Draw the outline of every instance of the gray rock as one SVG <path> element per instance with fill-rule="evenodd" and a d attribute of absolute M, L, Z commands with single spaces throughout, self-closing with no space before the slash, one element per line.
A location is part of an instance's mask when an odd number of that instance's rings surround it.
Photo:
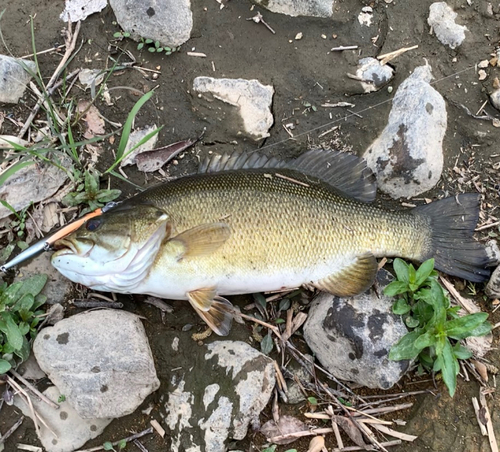
<path fill-rule="evenodd" d="M 439 180 L 443 167 L 443 153 L 442 144 L 447 125 L 447 113 L 444 99 L 429 83 L 432 79 L 430 65 L 425 65 L 416 68 L 411 76 L 402 83 L 395 94 L 387 125 L 377 139 L 372 143 L 363 156 L 376 176 L 380 189 L 395 199 L 403 197 L 408 198 L 418 195 L 433 188 Z"/>
<path fill-rule="evenodd" d="M 209 77 L 196 77 L 193 83 L 193 90 L 199 99 L 204 100 L 204 107 L 217 116 L 216 121 L 225 123 L 229 131 L 237 136 L 246 135 L 256 140 L 269 137 L 269 129 L 273 123 L 273 117 L 270 109 L 274 92 L 273 86 L 263 85 L 258 80 L 230 79 L 220 79 Z"/>
<path fill-rule="evenodd" d="M 456 24 L 455 21 L 457 14 L 444 2 L 436 2 L 430 5 L 428 23 L 432 29 L 437 38 L 442 44 L 447 45 L 452 49 L 455 49 L 456 47 L 461 45 L 465 38 L 465 33 L 466 27 Z"/>
<path fill-rule="evenodd" d="M 160 383 L 157 377 L 151 352 L 144 329 L 138 316 L 127 312 L 112 310 L 102 310 L 82 313 L 60 321 L 55 326 L 43 329 L 34 341 L 33 349 L 39 365 L 83 419 L 119 417 L 132 413 L 143 401 L 147 396 L 158 388 Z"/>
<path fill-rule="evenodd" d="M 490 298 L 495 299 L 500 299 L 500 266 L 498 266 L 494 271 L 491 276 L 489 281 L 486 287 L 485 292 Z"/>
<path fill-rule="evenodd" d="M 43 392 L 49 399 L 59 404 L 60 408 L 56 409 L 35 397 L 30 398 L 34 407 L 37 412 L 57 436 L 56 439 L 51 431 L 39 421 L 40 429 L 39 437 L 42 444 L 47 452 L 66 452 L 78 449 L 91 439 L 95 438 L 100 435 L 112 419 L 82 419 L 69 403 L 69 401 L 57 402 L 61 394 L 55 386 L 51 386 Z M 32 418 L 32 412 L 28 405 L 17 395 L 14 400 L 14 404 L 21 409 L 24 415 Z"/>
<path fill-rule="evenodd" d="M 304 16 L 330 18 L 333 14 L 333 7 L 336 2 L 335 0 L 252 0 L 257 4 L 264 7 L 270 11 L 291 16 Z"/>
<path fill-rule="evenodd" d="M 491 93 L 490 96 L 490 100 L 493 106 L 498 110 L 500 110 L 500 89 L 497 89 Z"/>
<path fill-rule="evenodd" d="M 360 59 L 356 73 L 356 78 L 360 81 L 364 91 L 366 93 L 377 91 L 388 83 L 394 77 L 394 71 L 392 67 L 388 65 L 381 65 L 380 61 L 374 58 L 369 57 Z"/>
<path fill-rule="evenodd" d="M 131 37 L 137 40 L 141 37 L 147 39 L 152 39 L 159 42 L 164 46 L 177 47 L 189 40 L 193 25 L 193 21 L 190 0 L 110 0 L 110 4 L 115 14 L 118 23 L 125 32 L 131 33 Z"/>
<path fill-rule="evenodd" d="M 191 368 L 174 368 L 168 389 L 169 397 L 165 405 L 167 415 L 165 422 L 172 439 L 171 452 L 185 451 L 212 452 L 224 451 L 229 437 L 238 440 L 243 439 L 246 435 L 249 424 L 257 419 L 259 414 L 266 405 L 272 393 L 275 382 L 275 372 L 272 360 L 247 344 L 239 341 L 217 341 L 199 348 L 193 357 L 192 344 L 189 348 Z M 175 347 L 168 358 L 174 364 L 183 362 L 182 355 L 185 349 L 181 343 L 179 347 Z M 180 337 L 181 342 L 186 338 Z"/>
<path fill-rule="evenodd" d="M 50 261 L 51 253 L 43 253 L 32 260 L 27 264 L 20 268 L 19 272 L 16 276 L 15 280 L 20 281 L 24 280 L 36 274 L 46 274 L 48 277 L 47 282 L 41 293 L 47 296 L 47 303 L 49 304 L 64 303 L 72 290 L 73 284 L 70 280 L 66 278 L 53 267 Z"/>
<path fill-rule="evenodd" d="M 400 316 L 392 313 L 393 299 L 381 295 L 383 289 L 392 277 L 387 271 L 381 270 L 377 279 L 380 285 L 378 295 L 372 290 L 355 297 L 342 299 L 327 293 L 321 293 L 315 298 L 309 311 L 309 316 L 304 326 L 304 336 L 307 343 L 317 358 L 327 370 L 339 379 L 350 381 L 372 388 L 390 389 L 404 374 L 409 366 L 409 361 L 389 361 L 388 354 L 391 347 L 408 332 Z"/>
<path fill-rule="evenodd" d="M 287 403 L 292 404 L 302 403 L 305 399 L 301 386 L 296 380 L 310 382 L 314 381 L 311 373 L 299 363 L 293 360 L 287 368 L 293 375 L 294 379 L 286 379 L 287 389 L 286 395 L 287 397 Z M 314 357 L 306 354 L 304 357 L 310 361 L 309 369 L 312 370 L 314 369 Z"/>
<path fill-rule="evenodd" d="M 60 19 L 66 22 L 70 21 L 75 22 L 84 20 L 91 14 L 99 12 L 107 6 L 107 0 L 66 0 L 65 4 L 65 8 L 62 14 L 60 15 Z"/>
<path fill-rule="evenodd" d="M 37 161 L 37 163 L 32 165 L 27 166 L 21 169 L 8 178 L 5 183 L 0 186 L 0 198 L 5 200 L 17 211 L 18 211 L 29 205 L 46 199 L 53 195 L 67 179 L 67 173 L 50 163 Z M 4 218 L 12 214 L 11 210 L 0 204 L 0 219 Z M 71 168 L 71 161 L 69 157 L 62 157 L 59 162 L 62 167 Z M 46 158 L 50 158 L 49 154 Z"/>
<path fill-rule="evenodd" d="M 25 67 L 34 72 L 36 69 L 36 65 L 33 61 L 18 59 L 3 55 L 0 55 L 0 103 L 17 103 L 23 95 L 27 84 L 31 78 L 31 76 Z"/>

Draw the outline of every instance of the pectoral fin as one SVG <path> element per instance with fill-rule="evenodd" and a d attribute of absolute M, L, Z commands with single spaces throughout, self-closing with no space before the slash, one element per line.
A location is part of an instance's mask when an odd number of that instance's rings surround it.
<path fill-rule="evenodd" d="M 200 316 L 216 334 L 223 336 L 227 336 L 231 328 L 233 313 L 233 307 L 231 303 L 223 297 L 217 296 L 215 288 L 204 288 L 189 292 L 188 291 L 187 296 L 189 301 L 193 307 Z"/>
<path fill-rule="evenodd" d="M 180 242 L 183 247 L 183 252 L 178 259 L 205 255 L 209 255 L 215 251 L 226 242 L 230 235 L 230 227 L 225 223 L 211 223 L 200 225 L 185 231 L 171 239 L 172 242 Z"/>
<path fill-rule="evenodd" d="M 372 285 L 377 273 L 378 267 L 376 259 L 370 252 L 357 258 L 354 262 L 338 272 L 337 272 L 311 284 L 315 288 L 322 290 L 341 297 L 354 296 L 367 290 Z"/>

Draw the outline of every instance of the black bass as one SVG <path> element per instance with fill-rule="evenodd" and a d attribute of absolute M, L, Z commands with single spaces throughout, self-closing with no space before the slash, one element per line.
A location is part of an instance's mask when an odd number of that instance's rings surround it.
<path fill-rule="evenodd" d="M 57 242 L 52 264 L 67 278 L 96 290 L 124 293 L 148 294 L 169 299 L 187 299 L 215 332 L 224 336 L 230 329 L 232 306 L 222 295 L 271 291 L 302 286 L 317 288 L 341 296 L 351 296 L 364 291 L 373 283 L 377 270 L 377 257 L 401 257 L 420 262 L 433 257 L 436 269 L 477 283 L 488 278 L 491 259 L 483 246 L 471 238 L 478 219 L 479 195 L 463 194 L 403 212 L 385 210 L 366 203 L 374 199 L 376 190 L 373 175 L 362 160 L 352 155 L 317 150 L 308 152 L 296 159 L 281 161 L 255 153 L 213 157 L 195 174 L 151 188 L 125 201 L 101 215 L 90 219 L 71 235 Z"/>

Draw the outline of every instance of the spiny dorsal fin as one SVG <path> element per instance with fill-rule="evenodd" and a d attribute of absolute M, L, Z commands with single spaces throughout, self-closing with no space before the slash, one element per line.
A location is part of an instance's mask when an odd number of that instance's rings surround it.
<path fill-rule="evenodd" d="M 230 227 L 225 223 L 211 223 L 207 224 L 203 224 L 187 230 L 172 238 L 171 241 L 183 243 L 183 251 L 179 257 L 179 259 L 205 255 L 209 255 L 215 251 L 226 242 L 230 235 Z"/>
<path fill-rule="evenodd" d="M 375 199 L 376 191 L 376 184 L 375 177 L 364 160 L 354 155 L 328 150 L 317 149 L 309 151 L 294 159 L 281 160 L 274 157 L 269 157 L 258 152 L 248 153 L 236 152 L 229 154 L 213 155 L 203 161 L 199 168 L 197 173 L 212 173 L 230 170 L 266 168 L 273 169 L 285 168 L 295 170 L 301 173 L 318 178 L 350 197 L 365 202 L 370 202 Z"/>
<path fill-rule="evenodd" d="M 378 270 L 378 265 L 374 256 L 370 252 L 359 257 L 350 265 L 338 272 L 310 284 L 314 287 L 340 297 L 345 297 L 357 295 L 367 290 L 372 285 Z"/>
<path fill-rule="evenodd" d="M 216 295 L 215 288 L 203 288 L 194 291 L 188 292 L 187 295 L 189 301 L 198 314 L 208 325 L 215 333 L 221 336 L 227 336 L 231 328 L 233 313 L 233 305 L 226 299 Z"/>

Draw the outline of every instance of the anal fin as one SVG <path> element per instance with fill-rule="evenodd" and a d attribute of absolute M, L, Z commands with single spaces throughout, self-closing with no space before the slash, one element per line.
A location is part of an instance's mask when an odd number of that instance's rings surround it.
<path fill-rule="evenodd" d="M 365 291 L 372 285 L 378 270 L 378 265 L 375 257 L 371 253 L 367 253 L 360 256 L 351 264 L 347 266 L 342 270 L 310 284 L 317 289 L 325 291 L 337 296 L 344 297 L 353 296 L 361 293 Z"/>
<path fill-rule="evenodd" d="M 234 306 L 226 299 L 216 294 L 215 288 L 201 288 L 187 293 L 188 300 L 201 318 L 203 319 L 214 332 L 220 336 L 227 336 L 231 328 Z"/>

